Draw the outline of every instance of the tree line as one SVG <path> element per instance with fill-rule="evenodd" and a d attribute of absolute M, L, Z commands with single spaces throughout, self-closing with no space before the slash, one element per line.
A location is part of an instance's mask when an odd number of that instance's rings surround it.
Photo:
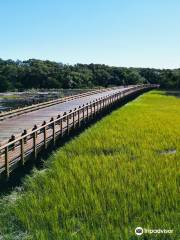
<path fill-rule="evenodd" d="M 43 88 L 47 89 L 54 88 L 91 88 L 99 86 L 106 87 L 111 86 L 126 85 L 142 83 L 159 83 L 161 86 L 161 88 L 168 89 L 180 89 L 180 69 L 173 69 L 175 70 L 166 69 L 136 68 L 130 68 L 109 66 L 102 64 L 81 64 L 71 65 L 54 62 L 48 60 L 44 61 L 35 59 L 30 59 L 26 61 L 22 61 L 4 60 L 0 59 L 0 92 L 11 90 L 19 90 L 35 88 Z"/>

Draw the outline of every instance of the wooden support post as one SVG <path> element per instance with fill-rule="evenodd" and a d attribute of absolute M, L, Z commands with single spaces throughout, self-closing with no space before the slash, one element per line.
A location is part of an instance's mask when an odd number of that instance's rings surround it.
<path fill-rule="evenodd" d="M 11 142 L 15 140 L 15 136 L 13 134 L 9 140 L 9 142 Z M 13 144 L 10 146 L 12 151 L 13 150 L 15 149 L 15 144 Z"/>
<path fill-rule="evenodd" d="M 52 121 L 52 126 L 53 134 L 52 132 L 53 142 L 54 147 L 55 145 L 56 138 L 55 133 L 55 122 L 53 116 L 50 121 L 51 123 Z"/>
<path fill-rule="evenodd" d="M 83 103 L 83 124 L 85 121 L 85 108 Z"/>
<path fill-rule="evenodd" d="M 24 131 L 21 136 L 26 135 L 27 134 L 27 130 L 25 128 Z M 24 138 L 24 142 L 26 145 L 27 141 L 27 137 Z"/>
<path fill-rule="evenodd" d="M 24 163 L 24 139 L 23 137 L 20 141 L 21 147 L 21 164 L 23 167 Z"/>
<path fill-rule="evenodd" d="M 88 102 L 86 108 L 87 113 L 86 118 L 87 116 L 87 120 L 89 120 L 89 109 Z"/>
<path fill-rule="evenodd" d="M 96 105 L 95 101 L 93 105 L 94 109 L 94 117 L 96 114 L 96 108 L 95 103 Z"/>
<path fill-rule="evenodd" d="M 47 149 L 47 136 L 46 125 L 44 128 L 44 148 Z"/>
<path fill-rule="evenodd" d="M 100 113 L 102 109 L 102 98 L 100 101 Z"/>
<path fill-rule="evenodd" d="M 93 106 L 91 102 L 90 103 L 90 115 L 91 119 L 93 115 L 92 112 L 92 108 Z"/>
<path fill-rule="evenodd" d="M 80 128 L 80 110 L 78 110 L 77 114 L 78 112 L 78 125 Z"/>
<path fill-rule="evenodd" d="M 60 120 L 60 130 L 61 138 L 63 135 L 63 122 L 61 118 Z"/>
<path fill-rule="evenodd" d="M 8 151 L 8 147 L 9 146 L 5 147 L 5 169 L 6 179 L 10 178 L 9 177 L 10 172 L 9 171 L 9 158 L 8 154 L 9 156 Z"/>
<path fill-rule="evenodd" d="M 67 133 L 69 136 L 69 115 L 67 115 Z"/>
<path fill-rule="evenodd" d="M 36 140 L 36 132 L 34 132 L 33 135 L 33 147 L 34 157 L 36 160 L 37 155 L 37 151 Z"/>
<path fill-rule="evenodd" d="M 73 117 L 73 129 L 75 129 L 75 112 L 72 113 Z"/>
<path fill-rule="evenodd" d="M 97 101 L 97 110 L 96 111 L 98 115 L 99 107 L 99 101 Z M 96 98 L 96 100 L 97 100 L 97 99 Z"/>
<path fill-rule="evenodd" d="M 103 110 L 105 107 L 105 99 L 103 98 L 102 102 L 103 100 Z"/>
<path fill-rule="evenodd" d="M 55 127 L 55 123 L 54 120 L 52 124 L 53 130 L 53 144 L 55 147 L 56 141 L 56 136 Z"/>
<path fill-rule="evenodd" d="M 33 129 L 31 130 L 33 130 L 37 129 L 37 125 L 34 125 Z M 37 136 L 37 132 L 35 132 L 36 138 Z"/>

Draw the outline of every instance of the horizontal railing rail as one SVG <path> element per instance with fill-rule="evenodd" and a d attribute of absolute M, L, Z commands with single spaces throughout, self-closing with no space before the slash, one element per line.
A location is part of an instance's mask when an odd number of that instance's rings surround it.
<path fill-rule="evenodd" d="M 59 115 L 55 118 L 51 118 L 49 122 L 43 122 L 42 126 L 38 127 L 36 125 L 28 131 L 21 134 L 21 136 L 15 136 L 15 139 L 7 143 L 0 147 L 0 175 L 4 174 L 8 178 L 15 165 L 18 164 L 24 165 L 27 157 L 33 154 L 33 158 L 36 159 L 38 151 L 43 146 L 45 150 L 51 141 L 54 146 L 59 136 L 61 137 L 65 134 L 69 134 L 71 130 L 81 126 L 82 122 L 86 122 L 86 121 L 95 117 L 99 113 L 106 109 L 123 98 L 137 92 L 141 90 L 157 88 L 160 85 L 150 84 L 146 85 L 141 85 L 133 86 L 127 89 L 122 89 L 117 92 L 110 94 L 92 101 L 84 105 L 69 111 L 68 113 L 64 112 L 63 116 Z"/>

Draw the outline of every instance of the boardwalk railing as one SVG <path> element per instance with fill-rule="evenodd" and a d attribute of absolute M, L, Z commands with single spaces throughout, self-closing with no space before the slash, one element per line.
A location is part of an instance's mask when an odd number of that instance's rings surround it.
<path fill-rule="evenodd" d="M 73 129 L 78 128 L 83 124 L 119 101 L 123 98 L 147 89 L 152 89 L 158 87 L 158 85 L 149 85 L 141 85 L 130 87 L 132 88 L 122 90 L 117 93 L 112 94 L 88 103 L 76 109 L 71 110 L 67 113 L 65 112 L 62 116 L 58 115 L 57 118 L 51 118 L 49 122 L 43 122 L 42 126 L 38 127 L 35 125 L 31 131 L 27 133 L 26 131 L 19 137 L 16 138 L 10 142 L 0 147 L 0 176 L 3 175 L 8 178 L 12 170 L 19 165 L 24 165 L 28 158 L 29 157 L 33 157 L 35 160 L 38 152 L 43 149 L 46 149 L 49 144 L 55 145 L 58 138 L 70 133 Z"/>

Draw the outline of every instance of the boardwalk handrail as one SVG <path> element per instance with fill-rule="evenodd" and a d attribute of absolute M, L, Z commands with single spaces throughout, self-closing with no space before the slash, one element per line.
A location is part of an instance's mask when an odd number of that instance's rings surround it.
<path fill-rule="evenodd" d="M 70 130 L 74 129 L 77 125 L 79 128 L 83 120 L 83 123 L 90 118 L 92 118 L 103 110 L 112 105 L 124 97 L 145 89 L 150 89 L 158 87 L 160 85 L 152 84 L 141 85 L 133 86 L 127 89 L 122 90 L 118 92 L 107 95 L 84 105 L 69 111 L 69 113 L 64 113 L 63 116 L 58 115 L 56 119 L 52 118 L 50 120 L 48 123 L 44 122 L 42 126 L 38 127 L 35 125 L 33 129 L 30 130 L 30 132 L 23 134 L 10 142 L 0 147 L 0 177 L 3 172 L 8 179 L 11 170 L 16 164 L 20 163 L 24 165 L 26 157 L 32 154 L 36 159 L 38 149 L 40 149 L 43 145 L 46 149 L 48 143 L 52 141 L 54 145 L 58 136 L 62 136 L 66 133 L 69 134 Z"/>

